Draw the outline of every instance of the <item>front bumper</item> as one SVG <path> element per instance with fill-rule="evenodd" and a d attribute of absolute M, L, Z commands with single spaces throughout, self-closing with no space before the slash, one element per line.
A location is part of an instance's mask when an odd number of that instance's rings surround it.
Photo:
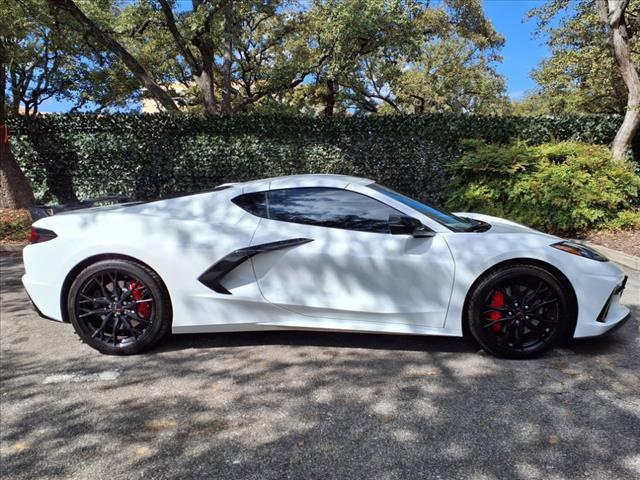
<path fill-rule="evenodd" d="M 603 334 L 605 335 L 609 335 L 617 331 L 618 330 L 623 326 L 630 320 L 632 316 L 630 312 L 623 318 L 623 319 L 619 321 L 612 327 Z"/>
<path fill-rule="evenodd" d="M 627 280 L 627 276 L 625 276 L 616 284 L 607 298 L 599 314 L 593 321 L 578 323 L 574 337 L 579 338 L 594 337 L 609 333 L 618 329 L 631 318 L 630 310 L 625 306 L 620 303 L 621 297 L 626 285 Z"/>

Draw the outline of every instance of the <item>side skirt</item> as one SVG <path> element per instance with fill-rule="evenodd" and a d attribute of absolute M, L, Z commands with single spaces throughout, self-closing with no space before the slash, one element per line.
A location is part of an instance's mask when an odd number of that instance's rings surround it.
<path fill-rule="evenodd" d="M 296 321 L 272 323 L 227 324 L 186 326 L 175 326 L 171 329 L 174 334 L 238 332 L 283 330 L 288 331 L 318 331 L 331 332 L 370 333 L 404 335 L 441 336 L 458 337 L 463 337 L 462 331 L 454 331 L 441 328 L 412 326 L 396 324 L 371 324 L 367 326 L 361 325 L 345 324 L 340 326 L 327 324 L 323 321 L 331 319 L 316 319 L 321 321 L 315 326 L 310 323 Z"/>

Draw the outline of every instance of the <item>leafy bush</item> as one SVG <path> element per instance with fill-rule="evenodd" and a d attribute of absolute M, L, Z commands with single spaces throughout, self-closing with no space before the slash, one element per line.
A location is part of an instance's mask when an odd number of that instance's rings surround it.
<path fill-rule="evenodd" d="M 7 242 L 11 243 L 18 242 L 22 243 L 28 240 L 32 221 L 29 212 L 26 210 L 0 209 L 0 242 Z"/>
<path fill-rule="evenodd" d="M 629 163 L 614 162 L 606 146 L 572 142 L 548 143 L 535 146 L 517 143 L 507 145 L 489 144 L 481 140 L 468 140 L 461 143 L 464 153 L 461 158 L 451 164 L 450 169 L 454 176 L 448 206 L 455 210 L 479 211 L 509 218 L 546 231 L 562 233 L 575 233 L 598 227 L 630 228 L 638 224 L 638 193 L 640 189 L 640 178 Z"/>
<path fill-rule="evenodd" d="M 389 116 L 318 118 L 281 115 L 245 115 L 226 118 L 191 115 L 154 114 L 150 115 L 47 115 L 35 119 L 13 118 L 9 121 L 13 153 L 31 180 L 40 202 L 68 202 L 80 198 L 111 194 L 122 194 L 135 198 L 146 199 L 177 192 L 202 190 L 225 182 L 296 173 L 341 173 L 369 177 L 412 196 L 435 203 L 443 203 L 449 195 L 451 174 L 447 166 L 461 156 L 460 139 L 478 138 L 490 143 L 507 143 L 519 139 L 534 144 L 560 139 L 606 144 L 612 140 L 621 120 L 619 116 L 526 117 L 485 117 L 465 115 L 437 114 L 421 116 Z"/>
<path fill-rule="evenodd" d="M 640 230 L 640 211 L 639 207 L 634 209 L 620 211 L 617 216 L 608 222 L 604 227 L 605 229 L 610 230 Z"/>

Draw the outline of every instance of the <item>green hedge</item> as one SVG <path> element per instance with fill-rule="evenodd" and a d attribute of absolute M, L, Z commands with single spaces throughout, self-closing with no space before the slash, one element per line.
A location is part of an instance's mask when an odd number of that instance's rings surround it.
<path fill-rule="evenodd" d="M 461 155 L 460 140 L 467 138 L 478 138 L 493 143 L 507 143 L 518 139 L 533 144 L 559 140 L 573 140 L 604 144 L 612 140 L 621 120 L 616 116 L 533 117 L 487 117 L 450 115 L 353 117 L 349 118 L 316 118 L 292 116 L 249 115 L 224 118 L 189 115 L 46 115 L 33 120 L 14 118 L 9 121 L 13 153 L 32 181 L 38 197 L 43 202 L 67 202 L 75 199 L 110 194 L 123 194 L 143 200 L 175 192 L 203 190 L 224 182 L 298 173 L 342 173 L 368 177 L 411 195 L 440 204 L 448 198 L 451 173 L 447 167 Z"/>

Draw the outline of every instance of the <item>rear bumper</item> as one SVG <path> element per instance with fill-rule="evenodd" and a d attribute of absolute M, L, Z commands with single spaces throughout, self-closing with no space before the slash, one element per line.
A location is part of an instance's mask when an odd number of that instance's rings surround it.
<path fill-rule="evenodd" d="M 26 274 L 22 278 L 22 282 L 28 297 L 33 307 L 40 316 L 47 319 L 61 322 L 62 320 L 60 311 L 59 296 L 53 291 L 56 290 L 49 285 L 31 281 Z"/>
<path fill-rule="evenodd" d="M 25 287 L 25 291 L 27 294 L 27 296 L 33 309 L 40 317 L 45 319 L 54 321 L 59 322 L 59 321 L 42 313 L 42 312 L 38 307 L 30 296 L 28 292 Z"/>

